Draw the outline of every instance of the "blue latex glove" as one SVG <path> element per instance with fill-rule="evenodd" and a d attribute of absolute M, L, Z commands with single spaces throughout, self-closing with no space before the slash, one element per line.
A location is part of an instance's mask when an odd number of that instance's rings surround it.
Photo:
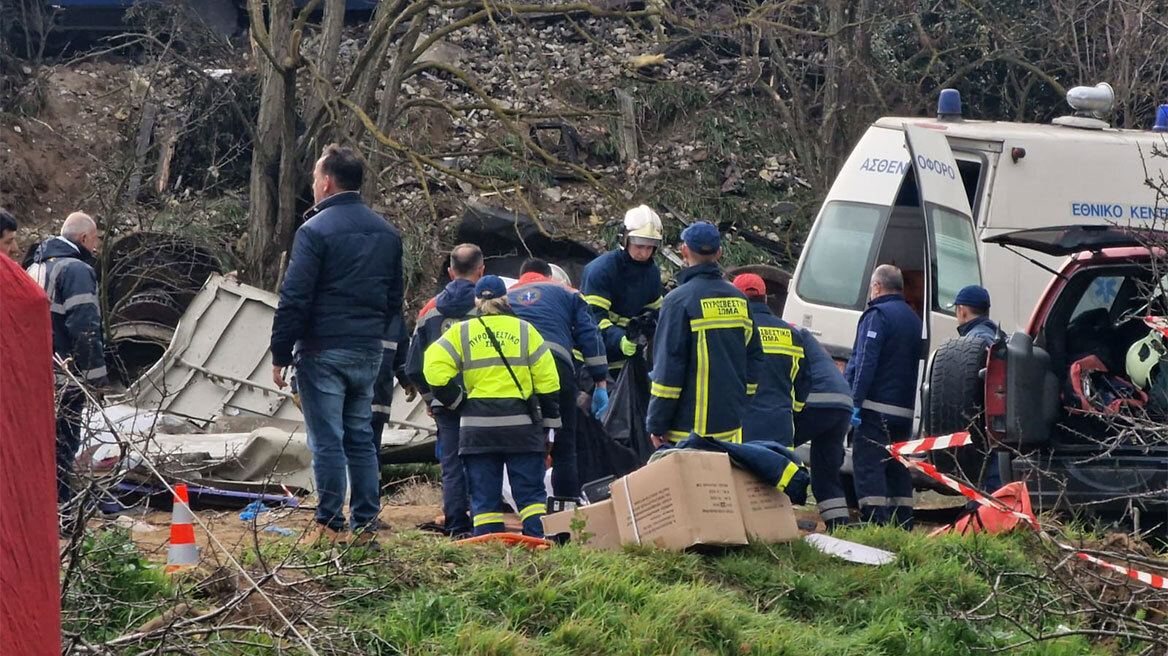
<path fill-rule="evenodd" d="M 244 521 L 254 521 L 259 514 L 271 510 L 261 501 L 253 501 L 246 506 L 244 510 L 240 513 L 240 519 Z"/>
<path fill-rule="evenodd" d="M 592 415 L 598 419 L 601 419 L 609 404 L 609 396 L 606 388 L 597 387 L 593 390 L 592 401 Z"/>
<path fill-rule="evenodd" d="M 861 424 L 860 415 L 860 408 L 854 408 L 850 422 L 852 426 L 857 427 Z"/>

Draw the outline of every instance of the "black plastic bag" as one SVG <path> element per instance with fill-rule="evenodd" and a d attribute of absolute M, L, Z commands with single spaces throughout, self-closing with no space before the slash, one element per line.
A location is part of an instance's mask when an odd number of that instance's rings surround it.
<path fill-rule="evenodd" d="M 576 428 L 577 456 L 579 479 L 582 484 L 609 476 L 620 477 L 635 470 L 641 465 L 636 454 L 632 449 L 617 443 L 609 437 L 600 421 L 587 412 L 577 407 Z"/>
<path fill-rule="evenodd" d="M 654 450 L 645 424 L 649 399 L 649 382 L 646 362 L 640 357 L 633 357 L 627 361 L 609 395 L 610 404 L 602 426 L 613 441 L 630 449 L 636 454 L 639 466 L 645 464 Z"/>

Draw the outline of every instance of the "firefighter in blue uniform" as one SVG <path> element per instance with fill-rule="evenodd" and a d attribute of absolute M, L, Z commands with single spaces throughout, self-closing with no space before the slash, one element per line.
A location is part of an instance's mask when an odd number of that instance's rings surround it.
<path fill-rule="evenodd" d="M 910 439 L 917 388 L 918 365 L 921 353 L 922 322 L 903 297 L 903 277 L 899 269 L 891 265 L 880 265 L 872 274 L 868 307 L 859 320 L 852 356 L 845 370 L 845 376 L 850 386 L 854 406 L 853 423 L 857 428 L 853 442 L 853 463 L 856 492 L 862 521 L 876 523 L 892 522 L 906 529 L 911 528 L 913 520 L 913 488 L 911 473 L 888 453 L 886 445 Z"/>
<path fill-rule="evenodd" d="M 518 282 L 507 293 L 514 314 L 536 328 L 552 351 L 560 383 L 559 400 L 562 426 L 556 430 L 552 450 L 552 488 L 555 496 L 578 498 L 581 493 L 581 482 L 578 475 L 575 404 L 578 390 L 573 351 L 578 350 L 589 374 L 595 383 L 592 401 L 592 413 L 599 418 L 607 403 L 607 359 L 599 330 L 586 302 L 578 291 L 552 279 L 552 269 L 548 263 L 538 258 L 530 258 L 522 265 Z"/>
<path fill-rule="evenodd" d="M 808 330 L 799 327 L 798 331 L 804 354 L 801 370 L 807 372 L 810 378 L 809 393 L 803 403 L 795 402 L 795 429 L 796 446 L 810 441 L 811 485 L 820 515 L 829 531 L 848 523 L 849 513 L 840 471 L 844 460 L 845 450 L 844 444 L 850 425 L 853 409 L 851 389 L 836 363 Z"/>
<path fill-rule="evenodd" d="M 483 275 L 485 267 L 481 249 L 473 244 L 461 244 L 452 248 L 448 273 L 451 279 L 442 292 L 428 302 L 420 313 L 406 359 L 405 374 L 423 396 L 429 412 L 435 421 L 438 435 L 437 449 L 441 467 L 444 520 L 443 529 L 448 535 L 457 537 L 471 532 L 467 486 L 464 463 L 459 456 L 459 439 L 460 417 L 457 409 L 446 407 L 433 394 L 424 374 L 424 355 L 429 346 L 438 340 L 452 325 L 474 315 L 475 307 L 474 286 Z"/>
<path fill-rule="evenodd" d="M 99 389 L 109 386 L 103 348 L 103 329 L 94 256 L 100 247 L 101 241 L 95 221 L 85 213 L 75 212 L 67 217 L 58 236 L 50 238 L 39 247 L 28 272 L 46 292 L 50 305 L 54 355 L 67 362 L 73 374 L 81 381 Z M 57 391 L 56 450 L 58 503 L 68 502 L 72 496 L 70 481 L 75 455 L 80 445 L 85 395 L 59 368 L 55 367 L 54 379 Z"/>
<path fill-rule="evenodd" d="M 423 373 L 435 396 L 446 406 L 460 411 L 459 453 L 465 462 L 473 516 L 474 536 L 504 531 L 502 486 L 505 465 L 525 536 L 543 537 L 541 519 L 546 512 L 544 480 L 546 461 L 546 428 L 559 428 L 558 377 L 551 349 L 533 326 L 512 314 L 504 283 L 498 276 L 487 275 L 475 285 L 477 317 L 455 324 L 425 351 Z"/>
<path fill-rule="evenodd" d="M 742 442 L 742 417 L 757 386 L 763 354 L 746 297 L 724 278 L 717 262 L 722 253 L 719 230 L 708 222 L 696 222 L 682 233 L 682 254 L 689 266 L 678 274 L 679 286 L 664 299 L 654 342 L 652 381 L 646 426 L 656 447 L 688 438 L 691 434 L 737 443 Z"/>
<path fill-rule="evenodd" d="M 662 241 L 662 227 L 660 217 L 647 206 L 641 205 L 628 211 L 623 220 L 624 231 L 621 248 L 605 253 L 588 264 L 584 269 L 581 285 L 581 292 L 597 320 L 607 351 L 608 365 L 614 376 L 629 358 L 637 354 L 636 337 L 628 334 L 631 321 L 638 325 L 647 336 L 653 333 L 663 293 L 660 271 L 653 259 Z"/>
<path fill-rule="evenodd" d="M 373 439 L 376 452 L 380 454 L 384 428 L 389 419 L 394 391 L 394 381 L 395 377 L 405 389 L 408 401 L 412 400 L 416 394 L 416 390 L 404 371 L 406 359 L 408 353 L 409 337 L 403 316 L 399 314 L 392 319 L 388 339 L 382 341 L 382 360 L 378 375 L 373 387 L 372 416 Z"/>
<path fill-rule="evenodd" d="M 763 366 L 759 373 L 758 387 L 742 419 L 743 441 L 774 441 L 793 448 L 794 432 L 794 407 L 797 401 L 806 397 L 809 377 L 800 365 L 804 355 L 801 337 L 788 323 L 773 314 L 766 304 L 766 290 L 764 281 L 757 274 L 747 273 L 736 277 L 732 284 L 746 296 L 763 352 Z"/>

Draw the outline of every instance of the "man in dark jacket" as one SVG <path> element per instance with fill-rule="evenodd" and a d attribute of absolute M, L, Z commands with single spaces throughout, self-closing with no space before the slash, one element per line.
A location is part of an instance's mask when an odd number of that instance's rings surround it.
<path fill-rule="evenodd" d="M 483 277 L 485 266 L 481 249 L 473 244 L 459 244 L 451 250 L 448 274 L 451 280 L 441 292 L 424 306 L 418 318 L 405 366 L 405 374 L 422 395 L 437 426 L 437 450 L 441 467 L 444 520 L 443 529 L 449 536 L 464 536 L 472 531 L 465 465 L 459 455 L 459 443 L 460 415 L 458 411 L 445 407 L 434 395 L 424 376 L 424 355 L 428 347 L 439 339 L 453 324 L 475 315 L 475 284 Z M 461 381 L 457 376 L 453 382 L 460 385 Z"/>
<path fill-rule="evenodd" d="M 382 343 L 382 358 L 373 390 L 372 407 L 372 428 L 375 448 L 376 452 L 380 453 L 384 428 L 389 419 L 394 392 L 394 381 L 396 377 L 406 391 L 408 401 L 413 399 L 416 391 L 404 372 L 405 363 L 409 344 L 409 337 L 403 316 L 397 315 L 390 330 L 391 338 Z"/>
<path fill-rule="evenodd" d="M 559 403 L 562 425 L 555 433 L 552 451 L 552 485 L 555 496 L 578 498 L 581 494 L 581 482 L 578 475 L 576 440 L 576 398 L 578 390 L 573 353 L 574 348 L 581 353 L 585 367 L 595 383 L 592 408 L 593 414 L 599 418 L 608 400 L 606 385 L 607 361 L 604 345 L 595 321 L 579 291 L 553 280 L 550 264 L 538 258 L 530 258 L 524 262 L 518 282 L 507 293 L 514 314 L 535 327 L 552 351 L 559 379 Z"/>
<path fill-rule="evenodd" d="M 999 327 L 989 318 L 990 298 L 988 291 L 983 287 L 976 285 L 971 285 L 963 288 L 959 291 L 953 303 L 949 307 L 954 309 L 958 323 L 957 330 L 959 335 L 979 338 L 986 342 L 987 346 L 992 345 L 996 339 Z"/>
<path fill-rule="evenodd" d="M 391 330 L 402 304 L 402 243 L 398 230 L 363 204 L 359 192 L 364 175 L 362 162 L 351 149 L 330 144 L 315 165 L 313 176 L 314 205 L 297 231 L 272 328 L 271 347 L 274 383 L 285 388 L 283 370 L 295 360 L 300 398 L 308 434 L 319 501 L 316 510 L 317 527 L 309 537 L 310 542 L 336 541 L 345 527 L 343 503 L 347 478 L 350 491 L 351 527 L 359 544 L 376 544 L 370 527 L 380 512 L 378 464 L 371 430 L 373 387 L 382 359 L 383 342 L 392 339 Z"/>
<path fill-rule="evenodd" d="M 742 416 L 757 386 L 763 355 L 746 297 L 723 277 L 717 262 L 722 253 L 719 230 L 708 222 L 695 222 L 682 233 L 682 254 L 689 266 L 678 274 L 679 286 L 665 297 L 654 342 L 652 381 L 646 426 L 655 447 L 686 439 L 690 434 L 738 443 L 742 442 Z"/>
<path fill-rule="evenodd" d="M 862 521 L 884 524 L 891 520 L 903 528 L 911 528 L 913 517 L 913 491 L 911 473 L 890 455 L 886 448 L 888 444 L 907 440 L 911 432 L 917 389 L 918 366 L 921 355 L 922 322 L 903 297 L 903 277 L 899 269 L 891 265 L 880 265 L 872 274 L 868 307 L 859 320 L 852 356 L 845 370 L 845 378 L 850 383 L 854 408 L 853 423 L 858 422 L 853 448 L 853 463 L 856 492 Z"/>
<path fill-rule="evenodd" d="M 810 375 L 809 393 L 803 403 L 796 402 L 795 439 L 797 445 L 810 442 L 811 486 L 820 515 L 829 531 L 848 523 L 849 513 L 840 471 L 845 455 L 844 443 L 849 429 L 853 408 L 851 390 L 837 364 L 808 330 L 800 328 L 798 332 L 803 346 L 804 358 L 799 368 Z"/>
<path fill-rule="evenodd" d="M 100 248 L 101 240 L 95 221 L 85 213 L 75 212 L 67 217 L 58 236 L 50 238 L 39 247 L 28 272 L 46 292 L 50 306 L 54 355 L 67 363 L 70 372 L 79 380 L 100 390 L 109 385 L 103 350 L 103 328 L 94 256 Z M 55 379 L 58 401 L 56 428 L 57 493 L 59 504 L 69 501 L 72 495 L 69 482 L 80 441 L 86 395 L 56 366 Z"/>
<path fill-rule="evenodd" d="M 763 352 L 763 365 L 759 373 L 757 390 L 743 416 L 743 441 L 774 441 L 793 448 L 794 432 L 794 408 L 796 401 L 806 397 L 810 380 L 807 373 L 800 365 L 804 352 L 801 336 L 786 322 L 773 314 L 766 304 L 766 290 L 764 281 L 757 274 L 747 273 L 736 277 L 732 284 L 746 296 Z"/>

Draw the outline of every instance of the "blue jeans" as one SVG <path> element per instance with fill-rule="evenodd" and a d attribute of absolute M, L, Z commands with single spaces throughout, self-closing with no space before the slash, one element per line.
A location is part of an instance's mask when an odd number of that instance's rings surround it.
<path fill-rule="evenodd" d="M 298 354 L 297 360 L 297 382 L 308 435 L 308 445 L 313 457 L 313 467 L 319 500 L 315 516 L 317 522 L 336 530 L 345 529 L 344 502 L 346 483 L 350 489 L 351 526 L 356 531 L 376 519 L 380 509 L 378 460 L 371 427 L 373 384 L 379 370 L 381 358 L 380 349 L 328 349 Z"/>
<path fill-rule="evenodd" d="M 523 535 L 544 538 L 541 519 L 546 512 L 546 492 L 544 484 L 546 457 L 543 453 L 492 454 L 467 455 L 463 457 L 468 478 L 473 516 L 473 532 L 475 536 L 504 531 L 502 491 L 503 469 L 506 465 L 513 498 L 519 509 L 519 514 L 523 524 Z"/>
<path fill-rule="evenodd" d="M 444 526 L 447 535 L 456 536 L 471 533 L 466 473 L 463 460 L 459 455 L 459 437 L 460 415 L 444 408 L 435 408 L 433 412 L 437 430 L 437 450 L 441 468 Z"/>

